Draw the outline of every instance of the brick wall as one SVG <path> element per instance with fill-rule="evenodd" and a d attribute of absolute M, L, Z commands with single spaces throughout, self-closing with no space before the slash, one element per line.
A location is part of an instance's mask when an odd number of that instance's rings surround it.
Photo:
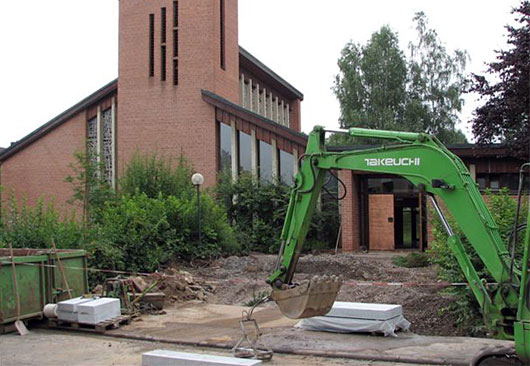
<path fill-rule="evenodd" d="M 371 194 L 368 199 L 369 205 L 369 246 L 370 250 L 394 250 L 394 222 L 389 222 L 388 217 L 394 217 L 394 194 Z"/>
<path fill-rule="evenodd" d="M 339 173 L 339 177 L 344 183 L 347 188 L 346 196 L 340 202 L 341 218 L 342 222 L 341 233 L 342 252 L 350 252 L 359 250 L 361 245 L 360 238 L 360 216 L 359 187 L 358 177 L 350 170 L 341 170 Z M 342 187 L 340 184 L 341 190 L 341 196 L 342 194 Z"/>
<path fill-rule="evenodd" d="M 57 206 L 70 210 L 73 206 L 67 206 L 66 201 L 72 197 L 73 193 L 71 184 L 63 181 L 67 176 L 74 173 L 68 165 L 75 162 L 73 154 L 76 151 L 84 151 L 85 147 L 86 123 L 86 116 L 84 111 L 79 113 L 35 142 L 31 144 L 2 162 L 0 184 L 5 187 L 6 191 L 2 193 L 2 204 L 4 205 L 8 202 L 11 190 L 15 193 L 15 197 L 20 201 L 25 197 L 29 205 L 34 205 L 41 196 L 47 201 L 54 196 Z"/>
<path fill-rule="evenodd" d="M 237 0 L 225 0 L 226 58 L 226 71 L 220 67 L 220 13 L 219 0 L 179 0 L 179 86 L 173 86 L 173 48 L 173 1 L 120 0 L 119 62 L 118 92 L 119 96 L 117 131 L 118 163 L 120 170 L 136 151 L 153 152 L 175 158 L 182 152 L 190 159 L 196 170 L 204 175 L 206 185 L 214 185 L 216 176 L 216 138 L 215 109 L 201 99 L 201 89 L 209 90 L 237 104 L 239 87 L 238 81 L 239 59 L 237 17 Z M 160 33 L 160 10 L 164 5 L 167 9 L 167 81 L 161 81 Z M 155 77 L 149 77 L 149 13 L 155 14 L 155 48 Z"/>

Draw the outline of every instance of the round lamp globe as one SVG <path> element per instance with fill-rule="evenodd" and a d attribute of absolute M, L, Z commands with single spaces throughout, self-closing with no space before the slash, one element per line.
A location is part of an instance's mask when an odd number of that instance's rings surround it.
<path fill-rule="evenodd" d="M 193 185 L 198 186 L 198 185 L 202 185 L 204 182 L 204 177 L 199 173 L 194 173 L 191 178 Z"/>

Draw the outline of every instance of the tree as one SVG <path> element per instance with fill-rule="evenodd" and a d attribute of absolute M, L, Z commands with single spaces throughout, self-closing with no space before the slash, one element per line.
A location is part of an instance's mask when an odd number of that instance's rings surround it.
<path fill-rule="evenodd" d="M 418 35 L 417 42 L 409 44 L 410 57 L 408 61 L 399 46 L 398 36 L 386 25 L 373 34 L 365 46 L 350 41 L 344 48 L 338 61 L 339 73 L 335 78 L 333 90 L 339 101 L 341 110 L 340 123 L 341 128 L 362 127 L 377 129 L 400 130 L 434 133 L 444 142 L 466 142 L 465 137 L 461 131 L 455 131 L 455 126 L 458 119 L 456 112 L 460 111 L 462 106 L 461 95 L 465 86 L 463 73 L 467 57 L 465 52 L 455 51 L 454 55 L 449 55 L 439 40 L 436 31 L 428 28 L 425 14 L 418 12 L 414 18 Z M 348 137 L 334 134 L 330 139 L 330 143 L 337 144 L 359 142 Z"/>
<path fill-rule="evenodd" d="M 335 79 L 333 90 L 339 101 L 341 109 L 340 128 L 363 127 L 378 129 L 394 129 L 402 124 L 405 103 L 407 70 L 405 58 L 398 45 L 398 37 L 388 26 L 384 26 L 377 32 L 373 33 L 368 43 L 364 46 L 350 42 L 345 46 L 338 61 L 340 72 Z"/>
<path fill-rule="evenodd" d="M 436 135 L 441 140 L 447 143 L 467 142 L 464 134 L 459 130 L 454 129 L 459 119 L 457 113 L 461 111 L 463 103 L 462 95 L 466 89 L 467 84 L 464 72 L 468 56 L 465 51 L 455 50 L 452 55 L 447 52 L 434 29 L 428 28 L 428 20 L 424 12 L 417 12 L 412 20 L 416 23 L 417 41 L 409 43 L 410 56 L 409 61 L 408 86 L 408 95 L 406 111 L 406 117 L 410 125 L 415 126 L 416 130 Z"/>
<path fill-rule="evenodd" d="M 475 110 L 475 117 L 472 123 L 472 131 L 478 143 L 483 144 L 498 142 L 503 142 L 516 154 L 523 156 L 527 154 L 530 143 L 530 124 L 529 120 L 530 102 L 530 1 L 523 1 L 518 8 L 513 9 L 512 13 L 517 14 L 516 20 L 520 25 L 519 27 L 507 26 L 509 49 L 497 51 L 497 61 L 488 64 L 487 74 L 496 76 L 498 82 L 492 84 L 484 76 L 473 74 L 473 84 L 471 90 L 479 93 L 482 99 L 486 100 L 485 104 Z"/>

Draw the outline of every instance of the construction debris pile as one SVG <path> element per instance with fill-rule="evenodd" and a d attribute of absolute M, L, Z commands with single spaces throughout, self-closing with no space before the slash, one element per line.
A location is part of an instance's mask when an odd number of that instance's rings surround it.
<path fill-rule="evenodd" d="M 194 301 L 206 302 L 211 295 L 215 293 L 216 287 L 213 285 L 192 276 L 189 272 L 172 268 L 170 268 L 163 271 L 161 279 L 158 285 L 158 289 L 166 295 L 166 299 L 173 303 L 178 303 L 190 301 Z M 149 282 L 154 280 L 154 275 L 145 278 L 145 281 Z"/>

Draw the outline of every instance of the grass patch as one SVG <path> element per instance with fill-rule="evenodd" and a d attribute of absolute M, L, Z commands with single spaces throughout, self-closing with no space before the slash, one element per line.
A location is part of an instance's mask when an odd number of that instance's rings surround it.
<path fill-rule="evenodd" d="M 427 267 L 431 264 L 429 255 L 425 253 L 419 252 L 413 252 L 404 256 L 397 256 L 393 257 L 391 261 L 395 265 L 400 267 L 413 268 Z"/>

